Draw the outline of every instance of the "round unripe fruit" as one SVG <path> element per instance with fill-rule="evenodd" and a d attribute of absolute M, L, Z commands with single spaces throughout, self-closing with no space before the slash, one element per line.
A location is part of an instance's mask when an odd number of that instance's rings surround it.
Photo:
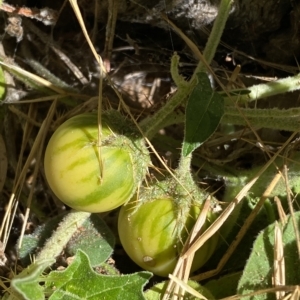
<path fill-rule="evenodd" d="M 183 223 L 183 230 L 178 234 L 177 230 L 178 224 L 178 211 L 175 206 L 174 199 L 165 197 L 166 198 L 156 198 L 151 201 L 143 203 L 135 210 L 137 202 L 134 198 L 126 205 L 121 208 L 119 216 L 118 225 L 119 236 L 122 244 L 126 252 L 135 263 L 144 269 L 152 272 L 157 275 L 166 277 L 168 274 L 173 272 L 184 243 L 193 227 L 201 210 L 198 206 L 192 206 L 187 214 L 179 221 Z M 201 267 L 209 258 L 214 251 L 218 241 L 217 235 L 208 241 L 196 252 L 193 263 L 192 272 Z M 210 215 L 202 230 L 206 229 L 215 217 Z"/>
<path fill-rule="evenodd" d="M 77 210 L 92 212 L 103 212 L 111 210 L 123 204 L 130 199 L 145 176 L 149 162 L 149 155 L 142 138 L 137 133 L 132 125 L 116 111 L 108 111 L 102 115 L 102 135 L 100 153 L 98 147 L 98 125 L 97 114 L 93 113 L 82 114 L 71 118 L 61 125 L 53 134 L 46 149 L 44 162 L 46 178 L 51 188 L 57 197 L 67 205 Z"/>

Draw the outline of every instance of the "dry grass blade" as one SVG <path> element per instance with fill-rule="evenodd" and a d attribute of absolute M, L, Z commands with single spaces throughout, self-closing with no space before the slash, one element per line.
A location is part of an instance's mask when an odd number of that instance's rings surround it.
<path fill-rule="evenodd" d="M 171 280 L 172 280 L 182 289 L 192 295 L 196 297 L 198 298 L 196 299 L 202 299 L 206 300 L 208 299 L 201 294 L 196 291 L 192 288 L 186 283 L 180 280 L 176 277 L 170 274 L 169 276 Z"/>
<path fill-rule="evenodd" d="M 98 54 L 89 36 L 85 26 L 84 21 L 81 14 L 80 10 L 77 3 L 77 0 L 69 0 L 70 3 L 75 14 L 80 25 L 86 40 L 87 41 L 94 56 L 100 67 L 104 73 L 105 75 L 106 71 L 101 58 Z"/>
<path fill-rule="evenodd" d="M 7 262 L 7 258 L 4 251 L 5 251 L 5 249 L 4 245 L 0 240 L 0 267 L 5 266 L 6 262 Z M 1 282 L 1 278 L 0 281 Z M 1 287 L 1 283 L 0 284 Z"/>
<path fill-rule="evenodd" d="M 56 96 L 51 95 L 49 96 L 40 97 L 35 99 L 30 99 L 19 101 L 11 101 L 8 103 L 13 104 L 20 104 L 37 103 L 49 101 L 52 101 L 56 99 L 58 100 L 59 99 L 64 98 L 67 96 L 65 95 L 54 95 Z M 84 97 L 84 95 L 80 95 L 80 97 Z M 15 109 L 14 107 L 11 109 Z M 12 108 L 10 107 L 9 107 L 10 109 Z"/>
<path fill-rule="evenodd" d="M 227 207 L 214 223 L 202 234 L 197 242 L 199 248 L 214 234 L 218 231 L 234 209 L 240 202 L 257 180 L 264 172 L 274 161 L 278 156 L 293 139 L 296 133 L 294 133 L 264 166 L 258 173 L 240 192 L 235 198 Z M 251 224 L 255 217 L 258 211 L 263 204 L 265 200 L 270 193 L 274 188 L 281 176 L 279 173 L 273 180 L 261 198 L 255 209 L 249 216 L 235 239 L 219 263 L 216 269 L 193 277 L 194 280 L 202 280 L 213 276 L 219 273 L 237 246 L 244 235 L 247 229 Z M 190 252 L 189 249 L 186 254 L 187 256 Z"/>
<path fill-rule="evenodd" d="M 155 148 L 147 137 L 143 137 L 145 138 L 145 140 L 153 152 L 160 162 L 168 172 L 174 179 L 180 185 L 181 185 L 183 189 L 187 192 L 190 197 L 192 197 L 190 193 L 185 187 L 178 179 L 172 171 L 167 165 L 163 159 L 160 156 L 157 152 Z M 137 123 L 136 124 L 141 133 L 143 134 Z"/>
<path fill-rule="evenodd" d="M 37 122 L 31 115 L 31 114 L 28 113 L 28 115 L 15 107 L 16 106 L 9 106 L 8 109 L 16 115 L 24 120 L 26 120 L 26 122 L 32 125 L 37 127 L 41 127 L 41 123 Z M 32 107 L 31 105 L 30 108 Z"/>
<path fill-rule="evenodd" d="M 173 294 L 172 295 L 173 299 L 177 299 L 179 297 L 183 297 L 186 289 L 180 289 L 180 286 L 176 285 L 177 281 L 172 279 L 175 278 L 181 282 L 187 284 L 189 277 L 191 268 L 195 252 L 199 249 L 196 247 L 194 247 L 194 243 L 199 235 L 202 227 L 206 221 L 208 213 L 210 209 L 210 196 L 205 202 L 200 214 L 182 250 L 181 256 L 180 256 L 174 271 L 172 275 L 168 276 L 171 278 L 164 295 L 163 299 L 167 299 L 169 295 Z M 186 251 L 192 247 L 193 251 L 188 257 L 182 258 L 186 252 Z"/>
<path fill-rule="evenodd" d="M 87 100 L 73 108 L 74 109 L 71 109 L 62 115 L 57 117 L 53 122 L 52 127 L 56 129 L 58 126 L 68 119 L 74 116 L 83 112 L 87 111 L 89 106 L 95 107 L 93 106 L 96 104 L 94 104 L 98 99 L 98 97 L 96 96 L 94 97 L 89 97 L 88 100 Z"/>
<path fill-rule="evenodd" d="M 203 280 L 218 274 L 222 269 L 235 250 L 239 243 L 242 239 L 250 226 L 254 220 L 258 212 L 261 208 L 268 197 L 280 179 L 281 175 L 280 174 L 276 174 L 272 181 L 265 191 L 257 204 L 248 217 L 244 222 L 244 224 L 238 233 L 235 239 L 231 244 L 226 252 L 218 264 L 217 268 L 214 270 L 203 273 L 193 277 L 193 279 L 198 280 Z"/>
<path fill-rule="evenodd" d="M 199 49 L 197 45 L 188 37 L 183 33 L 181 29 L 176 26 L 165 14 L 161 14 L 163 20 L 164 19 L 170 26 L 184 41 L 191 50 L 198 60 L 200 60 L 211 73 L 213 73 L 213 71 L 209 64 L 207 64 L 207 63 Z"/>
<path fill-rule="evenodd" d="M 79 23 L 85 37 L 86 41 L 87 41 L 94 56 L 99 65 L 100 71 L 99 81 L 98 108 L 98 136 L 97 145 L 99 160 L 99 175 L 100 181 L 102 180 L 103 176 L 103 165 L 101 151 L 102 124 L 101 120 L 102 110 L 102 95 L 103 83 L 103 79 L 106 75 L 106 70 L 101 57 L 97 52 L 90 38 L 86 29 L 86 27 L 76 0 L 70 0 L 70 3 Z"/>
<path fill-rule="evenodd" d="M 15 109 L 15 113 L 24 118 L 26 121 L 24 128 L 19 157 L 17 165 L 15 169 L 15 173 L 16 173 L 14 181 L 14 187 L 20 178 L 22 171 L 23 153 L 24 155 L 25 148 L 28 142 L 30 134 L 32 130 L 32 122 L 27 121 L 33 119 L 34 119 L 36 115 L 36 111 L 31 104 L 28 111 L 28 115 L 19 114 L 19 110 Z M 18 207 L 18 203 L 17 199 L 20 193 L 19 191 L 17 197 L 11 196 L 2 222 L 0 233 L 1 238 L 4 243 L 5 248 L 7 241 L 12 226 L 15 214 Z M 19 186 L 23 186 L 26 177 L 23 177 L 22 181 L 19 182 Z M 12 105 L 10 108 L 14 108 Z"/>
<path fill-rule="evenodd" d="M 102 81 L 105 76 L 114 90 L 120 101 L 120 102 L 125 110 L 129 115 L 143 136 L 144 135 L 130 111 L 128 107 L 124 102 L 120 93 L 114 86 L 110 79 L 107 75 L 106 69 L 101 58 L 96 51 L 90 38 L 87 32 L 83 19 L 76 0 L 69 0 L 70 3 L 84 34 L 85 37 L 91 49 L 93 54 L 97 61 L 99 65 L 101 74 L 100 73 L 99 91 L 98 114 L 98 118 L 99 122 L 97 123 L 101 124 L 101 117 L 102 100 L 101 102 L 102 96 Z M 145 138 L 146 141 L 152 150 L 166 169 L 171 175 L 174 179 L 178 181 L 178 180 L 168 166 L 164 162 L 160 157 L 154 148 L 149 140 Z M 99 127 L 99 137 L 98 142 L 100 146 L 101 139 L 101 130 Z M 119 0 L 115 0 L 112 6 L 116 7 Z M 101 173 L 101 165 L 100 167 L 100 175 Z M 179 182 L 179 184 L 183 184 Z"/>
<path fill-rule="evenodd" d="M 227 88 L 230 89 L 231 89 L 231 88 L 236 86 L 236 81 L 239 79 L 239 75 L 241 71 L 241 66 L 239 65 L 237 65 L 231 75 L 229 79 L 228 78 Z M 244 87 L 246 86 L 242 85 L 243 88 L 246 88 Z"/>
<path fill-rule="evenodd" d="M 224 257 L 218 266 L 218 269 L 211 272 L 205 273 L 195 277 L 192 279 L 201 280 L 217 274 L 222 268 L 225 264 L 233 252 L 237 245 L 244 235 L 254 219 L 258 211 L 259 211 L 265 200 L 270 194 L 281 177 L 281 174 L 277 174 L 274 178 L 272 182 L 266 190 L 261 198 L 261 199 L 251 214 L 246 221 L 244 226 L 238 234 L 237 238 L 231 246 L 229 250 L 224 256 Z M 182 256 L 179 260 L 173 275 L 179 280 L 181 279 L 182 269 L 186 267 L 185 263 L 189 266 L 191 262 L 188 260 L 193 258 L 195 252 L 203 245 L 205 241 L 213 235 L 208 235 L 206 240 L 203 240 L 202 236 L 195 240 L 195 231 L 193 231 L 189 243 L 189 248 L 183 252 Z M 278 151 L 268 163 L 259 173 L 240 193 L 235 199 L 241 200 L 243 196 L 247 193 L 255 181 L 272 162 L 272 160 L 276 158 L 279 153 Z M 162 299 L 167 299 L 166 297 L 171 294 L 172 290 L 175 291 L 174 283 L 171 279 L 168 287 L 166 291 L 165 297 Z M 190 269 L 186 268 L 184 274 L 184 282 L 186 282 L 186 275 Z M 198 220 L 200 225 L 203 220 L 200 215 Z M 215 227 L 213 233 L 220 229 Z M 223 222 L 226 220 L 224 217 L 220 220 Z M 219 222 L 220 226 L 223 224 Z M 214 227 L 215 223 L 211 226 Z"/>
<path fill-rule="evenodd" d="M 84 85 L 88 84 L 88 80 L 83 74 L 80 70 L 70 59 L 67 55 L 66 55 L 60 50 L 57 47 L 51 46 L 51 48 L 60 58 L 67 66 L 73 73 L 76 77 L 81 83 L 83 85 Z"/>
<path fill-rule="evenodd" d="M 285 285 L 285 267 L 284 252 L 283 245 L 281 228 L 279 226 L 277 222 L 275 224 L 275 234 L 274 239 L 275 237 L 274 246 L 274 266 L 273 285 L 276 287 Z M 280 291 L 276 292 L 276 299 L 282 299 L 283 296 L 284 298 L 285 292 L 283 291 Z"/>
<path fill-rule="evenodd" d="M 48 114 L 46 118 L 43 122 L 39 132 L 40 133 L 41 131 L 41 135 L 40 139 L 37 139 L 39 135 L 37 137 L 35 143 L 40 146 L 37 150 L 36 157 L 36 161 L 33 174 L 32 184 L 32 188 L 30 189 L 30 193 L 27 200 L 27 206 L 24 219 L 23 226 L 22 226 L 20 238 L 18 244 L 18 249 L 20 249 L 22 244 L 22 240 L 25 232 L 26 226 L 29 216 L 31 203 L 33 196 L 34 192 L 34 188 L 36 181 L 39 169 L 42 156 L 43 145 L 45 140 L 46 134 L 47 133 L 54 114 L 57 102 L 57 101 L 58 100 L 54 101 L 49 109 Z M 35 147 L 35 144 L 34 144 L 32 149 L 36 148 Z"/>
<path fill-rule="evenodd" d="M 274 202 L 275 202 L 277 207 L 277 211 L 279 215 L 280 222 L 283 224 L 286 224 L 287 222 L 287 216 L 282 206 L 280 199 L 276 196 L 274 198 Z"/>
<path fill-rule="evenodd" d="M 195 254 L 195 252 L 200 248 L 197 244 L 199 236 L 201 235 L 199 233 L 206 220 L 208 212 L 209 212 L 210 208 L 211 201 L 210 197 L 208 197 L 201 211 L 201 212 L 192 232 L 191 231 L 191 236 L 188 240 L 187 244 L 185 246 L 182 256 L 185 257 L 191 254 L 191 253 Z"/>
<path fill-rule="evenodd" d="M 184 34 L 180 28 L 179 28 L 170 20 L 168 18 L 165 14 L 161 14 L 162 17 L 171 27 L 184 41 L 191 50 L 198 60 L 204 65 L 206 70 L 211 74 L 219 85 L 229 98 L 231 98 L 227 90 L 214 71 L 209 64 L 208 64 L 203 55 L 196 44 L 188 37 Z M 193 77 L 197 75 L 195 71 Z"/>
<path fill-rule="evenodd" d="M 295 287 L 295 289 L 292 293 L 292 294 L 289 295 L 284 298 L 283 300 L 299 300 L 300 298 L 300 286 L 296 286 L 298 287 Z"/>
<path fill-rule="evenodd" d="M 26 27 L 36 35 L 42 41 L 51 48 L 53 52 L 57 54 L 57 55 L 60 59 L 69 69 L 74 75 L 81 83 L 83 85 L 84 85 L 88 84 L 88 80 L 83 74 L 79 68 L 72 62 L 68 55 L 65 54 L 56 43 L 51 40 L 50 42 L 49 40 L 49 36 L 44 33 L 40 28 L 36 26 L 31 22 L 27 20 L 23 20 L 23 23 L 25 23 Z M 62 10 L 65 4 L 63 4 L 61 10 Z"/>
<path fill-rule="evenodd" d="M 0 193 L 2 190 L 5 182 L 7 170 L 8 164 L 6 152 L 6 148 L 2 135 L 0 135 Z"/>
<path fill-rule="evenodd" d="M 9 72 L 10 70 L 15 72 L 26 78 L 28 78 L 33 81 L 58 93 L 66 95 L 67 94 L 66 91 L 54 85 L 50 82 L 45 79 L 27 71 L 17 66 L 0 61 L 0 65 L 1 65 L 7 69 Z"/>
<path fill-rule="evenodd" d="M 0 234 L 2 240 L 4 245 L 6 245 L 9 235 L 9 234 L 19 201 L 19 196 L 23 187 L 27 171 L 29 166 L 34 158 L 35 158 L 38 151 L 41 151 L 41 146 L 45 137 L 46 130 L 50 120 L 46 118 L 41 127 L 37 135 L 34 143 L 24 165 L 20 174 L 16 177 L 16 181 L 12 190 L 11 196 L 1 225 Z M 54 113 L 54 109 L 56 104 L 56 100 L 52 104 L 48 117 Z M 26 224 L 26 222 L 23 223 Z"/>

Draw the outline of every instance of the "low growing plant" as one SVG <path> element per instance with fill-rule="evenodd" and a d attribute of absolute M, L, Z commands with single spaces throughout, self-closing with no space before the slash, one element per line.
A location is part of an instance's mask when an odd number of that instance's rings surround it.
<path fill-rule="evenodd" d="M 274 203 L 259 201 L 276 196 L 287 199 L 286 204 L 292 212 L 289 196 L 288 183 L 298 193 L 299 155 L 290 142 L 296 143 L 293 134 L 274 155 L 269 155 L 267 164 L 253 164 L 248 168 L 228 166 L 220 167 L 203 166 L 214 179 L 221 178 L 225 185 L 224 192 L 215 194 L 199 184 L 197 175 L 193 168 L 193 159 L 197 159 L 197 151 L 215 133 L 219 126 L 248 125 L 294 131 L 298 130 L 299 109 L 262 109 L 248 108 L 246 104 L 275 94 L 299 90 L 299 75 L 266 84 L 255 85 L 246 89 L 215 91 L 212 86 L 207 73 L 213 73 L 209 66 L 214 56 L 230 11 L 232 0 L 221 0 L 219 13 L 203 54 L 196 50 L 200 60 L 189 81 L 185 80 L 179 73 L 179 56 L 175 53 L 171 62 L 171 75 L 177 87 L 177 92 L 171 95 L 161 109 L 137 122 L 130 119 L 130 110 L 124 105 L 124 113 L 111 109 L 102 111 L 101 102 L 98 113 L 77 113 L 58 126 L 47 144 L 44 159 L 45 177 L 54 195 L 72 209 L 36 228 L 34 232 L 24 236 L 19 253 L 21 262 L 28 267 L 11 279 L 9 287 L 2 283 L 6 290 L 3 299 L 165 299 L 169 297 L 187 299 L 203 296 L 219 299 L 228 296 L 233 290 L 250 298 L 260 289 L 270 289 L 260 293 L 261 299 L 270 299 L 286 288 L 285 293 L 293 291 L 292 287 L 300 284 L 296 270 L 299 258 L 294 232 L 298 229 L 299 212 L 284 219 L 284 213 L 280 225 L 276 225 L 277 214 Z M 223 267 L 229 258 L 226 253 L 224 261 L 216 252 L 222 252 L 227 240 L 233 239 L 233 249 L 237 244 L 232 236 L 242 224 L 241 213 L 244 197 L 249 205 L 266 209 L 268 225 L 256 239 L 245 269 L 236 276 L 234 281 L 228 279 L 231 274 L 205 282 L 204 288 L 189 281 L 190 277 L 204 279 L 216 274 L 206 269 L 206 265 L 219 268 L 212 260 L 220 260 Z M 156 152 L 151 142 L 162 127 L 184 123 L 184 135 L 176 169 L 172 171 L 162 162 L 165 168 L 157 178 L 149 178 L 150 152 Z M 108 261 L 116 247 L 115 234 L 119 239 L 124 249 L 132 260 L 144 270 L 121 275 L 118 269 Z M 44 144 L 55 110 L 55 101 L 38 134 L 34 150 L 25 165 L 24 174 L 34 154 L 40 162 L 43 154 L 39 146 Z M 107 212 L 120 207 L 117 234 L 110 229 L 100 216 L 91 213 Z M 282 164 L 291 164 L 289 176 L 280 175 L 285 179 L 270 193 L 267 189 L 278 171 Z M 278 273 L 273 262 L 283 271 L 282 259 L 273 251 L 274 247 L 282 250 L 288 255 L 285 280 L 277 281 Z M 72 263 L 65 270 L 56 270 L 53 265 L 63 251 L 67 257 L 74 256 Z M 153 274 L 171 279 L 164 285 L 146 286 Z M 206 272 L 197 275 L 193 273 L 200 268 Z M 17 68 L 11 67 L 11 72 L 22 72 Z M 63 98 L 65 91 L 55 90 Z M 8 63 L 0 62 L 6 68 L 10 69 Z M 69 1 L 76 9 L 76 1 Z M 245 228 L 238 236 L 247 233 Z M 30 259 L 34 254 L 34 260 L 30 264 Z M 259 276 L 252 278 L 256 271 Z"/>

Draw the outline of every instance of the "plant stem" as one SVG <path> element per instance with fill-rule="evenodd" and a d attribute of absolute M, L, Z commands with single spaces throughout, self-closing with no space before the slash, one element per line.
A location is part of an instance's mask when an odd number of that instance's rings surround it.
<path fill-rule="evenodd" d="M 139 124 L 142 131 L 144 132 L 145 136 L 151 139 L 158 131 L 161 128 L 164 121 L 174 110 L 177 106 L 184 102 L 191 92 L 197 82 L 196 78 L 198 71 L 204 70 L 204 64 L 200 61 L 197 66 L 192 77 L 189 82 L 185 82 L 184 80 L 180 80 L 180 77 L 178 75 L 178 70 L 176 73 L 175 69 L 176 59 L 172 59 L 171 68 L 172 76 L 174 80 L 178 86 L 177 92 L 170 97 L 165 105 L 158 111 L 154 115 L 143 120 Z M 233 0 L 222 0 L 220 4 L 218 14 L 215 20 L 212 31 L 209 38 L 204 51 L 204 58 L 208 64 L 210 63 L 215 54 L 216 49 L 218 45 L 225 26 L 226 21 L 228 17 Z"/>
<path fill-rule="evenodd" d="M 247 108 L 241 108 L 237 109 L 236 107 L 231 106 L 227 106 L 226 109 L 225 113 L 228 115 L 233 116 L 239 116 L 244 115 L 248 117 L 264 118 L 275 119 L 299 117 L 300 115 L 300 108 L 281 109 L 273 108 L 269 109 Z"/>
<path fill-rule="evenodd" d="M 204 59 L 206 60 L 207 64 L 210 64 L 214 57 L 215 53 L 223 32 L 233 1 L 234 0 L 222 0 L 219 7 L 218 12 L 218 14 L 214 22 L 214 24 L 203 53 Z M 193 77 L 193 78 L 196 77 L 197 73 L 202 72 L 200 71 L 205 71 L 205 67 L 203 63 L 200 61 L 194 72 Z"/>
<path fill-rule="evenodd" d="M 175 110 L 176 107 L 185 100 L 195 86 L 196 80 L 188 82 L 184 80 L 182 76 L 180 76 L 178 71 L 179 57 L 176 53 L 171 60 L 171 67 L 170 69 L 172 77 L 178 88 L 175 94 L 173 94 L 165 105 L 158 111 L 152 116 L 145 119 L 141 121 L 139 125 L 145 136 L 151 139 L 157 132 L 161 128 L 161 124 L 168 115 Z"/>
<path fill-rule="evenodd" d="M 265 84 L 259 84 L 248 88 L 246 89 L 250 90 L 250 94 L 239 96 L 237 98 L 239 102 L 249 102 L 279 94 L 295 91 L 300 89 L 300 73 L 296 75 Z"/>
<path fill-rule="evenodd" d="M 178 105 L 182 104 L 189 95 L 195 85 L 196 74 L 200 71 L 204 70 L 204 64 L 200 61 L 190 81 L 185 84 L 179 84 L 177 91 L 159 111 L 154 115 L 143 120 L 140 124 L 141 128 L 146 136 L 150 139 L 156 134 L 158 130 L 166 126 L 166 124 L 174 124 L 183 121 L 181 116 L 174 114 L 174 110 Z M 239 96 L 236 99 L 241 102 L 249 102 L 275 95 L 300 89 L 300 74 L 297 75 L 265 84 L 256 85 L 248 88 L 251 94 Z M 211 33 L 203 54 L 206 61 L 210 63 L 214 55 L 226 22 L 233 0 L 223 0 L 220 4 L 219 11 Z M 265 120 L 263 116 L 257 117 L 252 116 L 254 124 L 260 126 L 288 130 L 298 129 L 296 120 L 291 119 L 286 123 L 284 119 L 273 121 L 275 126 L 272 125 L 272 120 Z M 234 124 L 245 124 L 242 116 L 232 115 L 232 117 L 226 108 L 226 113 L 222 121 L 223 123 L 228 122 Z M 178 84 L 177 78 L 180 77 L 174 72 L 175 76 L 175 83 Z M 247 113 L 244 114 L 247 118 Z"/>
<path fill-rule="evenodd" d="M 299 131 L 299 124 L 300 108 L 293 108 L 285 110 L 277 109 L 249 109 L 245 108 L 237 110 L 235 107 L 225 107 L 225 113 L 221 122 L 226 124 L 243 125 L 247 125 L 246 120 L 257 127 L 269 128 L 274 129 L 292 131 Z"/>
<path fill-rule="evenodd" d="M 192 157 L 192 153 L 186 156 L 182 155 L 182 152 L 181 155 L 178 168 L 177 171 L 178 175 L 179 173 L 181 177 L 182 176 L 186 177 L 186 175 L 192 176 L 190 174 L 191 163 Z"/>
<path fill-rule="evenodd" d="M 90 217 L 91 213 L 72 210 L 72 211 L 67 214 L 59 225 L 57 229 L 47 241 L 42 249 L 37 256 L 36 259 L 37 260 L 49 259 L 57 257 L 61 252 L 72 236 L 85 221 Z"/>
<path fill-rule="evenodd" d="M 299 118 L 300 117 L 287 119 L 286 117 L 279 118 L 271 120 L 266 119 L 259 117 L 258 118 L 254 117 L 247 117 L 248 122 L 252 124 L 257 128 L 268 128 L 276 130 L 281 130 L 290 131 L 294 132 L 299 130 Z M 222 119 L 221 123 L 227 124 L 238 125 L 247 125 L 247 124 L 244 117 L 242 116 L 236 116 L 224 115 L 223 119 Z"/>
<path fill-rule="evenodd" d="M 284 110 L 280 109 L 259 109 L 237 108 L 233 106 L 225 106 L 225 112 L 223 117 L 221 123 L 225 124 L 240 125 L 247 125 L 245 119 L 256 127 L 270 128 L 273 129 L 291 131 L 299 131 L 299 126 L 300 108 L 293 108 Z M 184 113 L 178 111 L 171 114 L 166 118 L 162 124 L 162 128 L 168 126 L 175 124 L 183 123 L 185 117 Z"/>

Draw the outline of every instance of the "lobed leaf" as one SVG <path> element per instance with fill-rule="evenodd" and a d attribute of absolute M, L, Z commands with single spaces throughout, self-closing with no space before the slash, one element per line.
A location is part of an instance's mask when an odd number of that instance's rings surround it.
<path fill-rule="evenodd" d="M 45 269 L 53 264 L 55 260 L 50 258 L 49 260 L 37 261 L 32 264 L 27 268 L 25 269 L 19 274 L 12 279 L 11 284 L 10 291 L 9 289 L 10 297 L 7 299 L 13 299 L 36 300 L 40 300 L 45 299 L 43 287 L 39 284 L 40 280 L 40 276 Z"/>
<path fill-rule="evenodd" d="M 87 255 L 78 249 L 74 262 L 64 271 L 54 271 L 49 274 L 46 284 L 48 288 L 56 289 L 49 299 L 54 300 L 65 299 L 63 300 L 80 299 L 87 299 L 91 300 L 95 299 L 118 300 L 139 300 L 144 299 L 142 291 L 143 287 L 147 283 L 151 276 L 151 272 L 140 272 L 128 275 L 112 276 L 102 275 L 98 274 L 91 269 L 90 263 Z"/>

